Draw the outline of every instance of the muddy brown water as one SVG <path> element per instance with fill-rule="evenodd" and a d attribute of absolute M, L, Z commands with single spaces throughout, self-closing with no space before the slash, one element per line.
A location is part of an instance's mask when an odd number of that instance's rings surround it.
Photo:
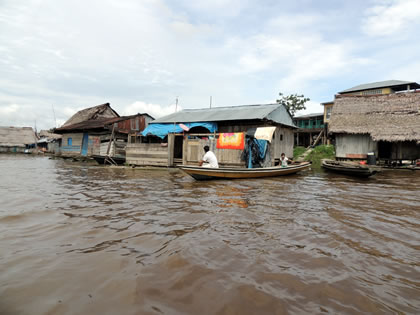
<path fill-rule="evenodd" d="M 198 182 L 179 171 L 166 169 L 158 170 L 116 169 L 33 156 L 13 155 L 0 155 L 0 314 L 320 314 L 397 313 L 420 314 L 420 173 L 411 171 L 384 172 L 367 180 L 313 171 L 285 177 L 248 180 Z"/>

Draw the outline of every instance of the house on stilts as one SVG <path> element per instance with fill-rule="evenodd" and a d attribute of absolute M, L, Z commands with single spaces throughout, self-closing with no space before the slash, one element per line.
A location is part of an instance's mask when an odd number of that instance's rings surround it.
<path fill-rule="evenodd" d="M 100 105 L 81 110 L 75 114 L 60 127 L 55 129 L 55 133 L 62 135 L 61 143 L 59 153 L 62 157 L 84 158 L 91 157 L 96 157 L 102 161 L 107 156 L 119 161 L 125 162 L 125 151 L 128 140 L 131 136 L 135 137 L 136 133 L 140 132 L 146 128 L 149 122 L 154 118 L 147 114 L 139 114 L 128 116 L 120 116 L 116 111 L 112 109 L 109 103 Z"/>
<path fill-rule="evenodd" d="M 38 140 L 37 136 L 32 127 L 22 127 L 4 126 L 0 126 L 0 153 L 29 153 L 36 149 L 36 144 Z"/>
<path fill-rule="evenodd" d="M 409 160 L 413 161 L 420 158 L 420 91 L 410 90 L 405 92 L 384 94 L 342 94 L 336 95 L 329 120 L 329 132 L 335 137 L 336 155 L 337 159 L 366 159 L 368 155 L 373 155 L 382 162 L 387 163 L 395 161 Z"/>
<path fill-rule="evenodd" d="M 288 110 L 282 104 L 266 104 L 264 105 L 250 105 L 183 110 L 158 119 L 150 123 L 148 127 L 135 138 L 131 137 L 126 150 L 127 163 L 133 165 L 144 165 L 172 167 L 180 164 L 189 165 L 196 165 L 204 154 L 203 147 L 207 144 L 216 155 L 220 166 L 233 167 L 245 167 L 244 150 L 247 151 L 246 141 L 259 134 L 267 133 L 267 146 L 264 166 L 277 165 L 283 151 L 288 157 L 293 157 L 294 130 L 297 129 Z"/>

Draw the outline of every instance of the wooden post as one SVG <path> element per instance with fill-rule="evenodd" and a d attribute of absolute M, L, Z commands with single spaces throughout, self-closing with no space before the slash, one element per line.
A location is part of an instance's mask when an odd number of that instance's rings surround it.
<path fill-rule="evenodd" d="M 187 164 L 188 144 L 188 135 L 184 135 L 183 144 L 183 152 L 182 156 L 183 160 L 182 164 L 185 165 Z"/>
<path fill-rule="evenodd" d="M 168 167 L 170 167 L 174 165 L 174 150 L 175 138 L 175 134 L 168 133 Z"/>

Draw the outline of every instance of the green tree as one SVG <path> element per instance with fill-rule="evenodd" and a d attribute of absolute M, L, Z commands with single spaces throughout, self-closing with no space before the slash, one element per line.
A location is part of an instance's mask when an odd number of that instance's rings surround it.
<path fill-rule="evenodd" d="M 280 99 L 276 100 L 276 102 L 285 106 L 289 111 L 292 116 L 294 116 L 297 111 L 306 109 L 305 103 L 311 99 L 309 98 L 304 97 L 304 95 L 293 94 L 286 96 L 283 95 L 283 93 L 279 93 Z"/>

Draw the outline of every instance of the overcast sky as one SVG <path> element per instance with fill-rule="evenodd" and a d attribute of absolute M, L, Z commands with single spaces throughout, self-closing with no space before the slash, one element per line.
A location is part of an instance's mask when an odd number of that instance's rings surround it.
<path fill-rule="evenodd" d="M 59 126 L 78 110 L 107 102 L 121 115 L 127 115 L 146 112 L 156 118 L 175 111 L 175 99 L 179 98 L 179 108 L 208 108 L 211 95 L 213 106 L 227 106 L 269 103 L 275 102 L 279 92 L 286 94 L 298 93 L 310 98 L 307 110 L 297 114 L 322 112 L 321 102 L 332 101 L 335 93 L 359 84 L 394 79 L 420 82 L 420 48 L 418 31 L 420 26 L 420 0 L 297 0 L 293 1 L 271 0 L 182 0 L 178 1 L 158 0 L 75 0 L 69 1 L 47 0 L 0 0 L 0 126 L 37 126 L 37 130 Z"/>

